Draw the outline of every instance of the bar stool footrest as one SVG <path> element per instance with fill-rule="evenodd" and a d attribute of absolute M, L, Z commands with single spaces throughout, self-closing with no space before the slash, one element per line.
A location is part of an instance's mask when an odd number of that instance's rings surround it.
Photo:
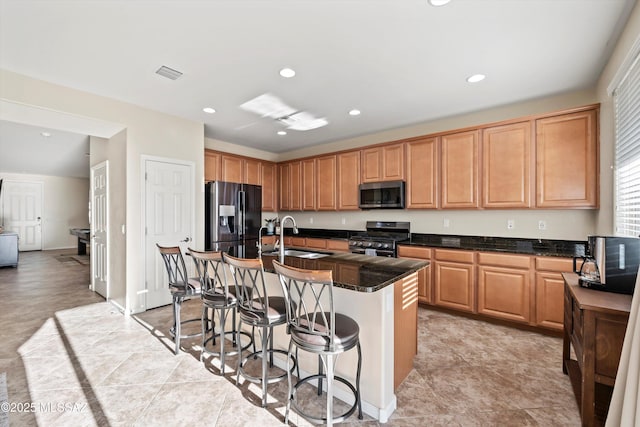
<path fill-rule="evenodd" d="M 315 374 L 317 375 L 312 375 L 299 380 L 293 387 L 292 395 L 290 398 L 291 404 L 297 413 L 309 421 L 321 424 L 327 424 L 327 417 L 316 417 L 305 412 L 298 406 L 295 397 L 298 388 L 308 382 L 315 380 L 326 379 L 326 374 Z M 339 381 L 348 387 L 354 395 L 354 403 L 345 413 L 333 418 L 333 423 L 339 423 L 345 420 L 354 413 L 358 406 L 358 393 L 355 387 L 348 381 L 344 378 L 339 376 L 334 376 L 334 381 Z"/>

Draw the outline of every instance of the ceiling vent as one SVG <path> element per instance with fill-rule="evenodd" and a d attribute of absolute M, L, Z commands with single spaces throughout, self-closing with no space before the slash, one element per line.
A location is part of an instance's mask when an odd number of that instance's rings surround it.
<path fill-rule="evenodd" d="M 177 80 L 183 73 L 181 72 L 166 66 L 161 66 L 155 73 L 159 75 L 168 78 L 172 80 Z"/>

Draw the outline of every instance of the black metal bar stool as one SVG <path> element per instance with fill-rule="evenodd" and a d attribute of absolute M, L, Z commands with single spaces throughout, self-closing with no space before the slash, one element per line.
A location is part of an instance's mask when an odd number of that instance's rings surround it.
<path fill-rule="evenodd" d="M 362 358 L 359 336 L 359 325 L 355 320 L 343 314 L 335 313 L 333 295 L 332 271 L 314 270 L 305 270 L 286 266 L 274 260 L 273 265 L 279 276 L 287 304 L 287 324 L 291 336 L 288 351 L 291 356 L 294 344 L 299 349 L 321 356 L 320 373 L 299 379 L 293 387 L 290 374 L 288 378 L 289 391 L 284 423 L 288 423 L 289 410 L 292 403 L 298 413 L 311 422 L 324 423 L 330 426 L 335 422 L 342 422 L 352 414 L 357 407 L 359 412 L 358 416 L 362 420 L 360 381 Z M 326 378 L 327 388 L 326 416 L 317 417 L 302 411 L 296 400 L 296 391 L 302 385 L 310 381 L 318 380 L 318 395 L 322 394 L 321 383 Z M 335 375 L 335 366 L 338 356 L 355 347 L 357 348 L 358 360 L 355 386 L 344 378 Z M 344 413 L 335 418 L 333 414 L 333 397 L 334 381 L 339 381 L 350 389 L 354 396 L 354 404 Z"/>
<path fill-rule="evenodd" d="M 262 406 L 266 407 L 267 393 L 267 385 L 286 379 L 290 371 L 286 372 L 281 375 L 268 376 L 267 356 L 269 356 L 269 366 L 273 367 L 273 353 L 279 353 L 289 356 L 293 362 L 292 371 L 296 366 L 295 358 L 283 350 L 273 349 L 273 327 L 286 324 L 286 316 L 285 299 L 281 296 L 268 295 L 264 278 L 262 259 L 246 259 L 236 258 L 224 253 L 223 258 L 225 263 L 229 265 L 236 287 L 236 295 L 238 299 L 238 310 L 240 314 L 240 330 L 243 322 L 259 330 L 261 337 L 261 349 L 250 354 L 244 359 L 240 350 L 236 381 L 238 383 L 241 374 L 248 381 L 262 385 Z M 262 360 L 261 377 L 253 376 L 245 372 L 245 366 L 250 358 L 255 358 L 259 356 Z"/>
<path fill-rule="evenodd" d="M 202 252 L 189 248 L 189 253 L 194 261 L 201 285 L 202 311 L 202 348 L 200 358 L 201 362 L 205 353 L 220 357 L 220 371 L 224 376 L 226 363 L 225 357 L 238 354 L 238 333 L 249 338 L 248 342 L 242 349 L 247 349 L 254 341 L 249 333 L 237 330 L 236 312 L 237 304 L 237 299 L 235 295 L 235 286 L 229 287 L 227 281 L 221 252 Z M 209 350 L 206 344 L 216 345 L 216 339 L 219 339 L 219 351 Z M 226 328 L 227 318 L 231 312 L 232 322 L 232 328 L 228 332 Z M 229 334 L 231 341 L 231 348 L 225 348 L 226 338 Z M 215 332 L 216 322 L 216 312 L 218 313 L 219 327 L 219 332 Z M 208 332 L 212 335 L 207 336 Z"/>
<path fill-rule="evenodd" d="M 173 326 L 169 331 L 174 340 L 175 346 L 175 354 L 178 354 L 180 349 L 180 339 L 189 338 L 200 336 L 201 332 L 184 336 L 181 331 L 182 325 L 190 322 L 201 321 L 200 317 L 186 320 L 181 320 L 181 306 L 182 302 L 200 296 L 201 290 L 200 280 L 197 278 L 189 278 L 180 247 L 176 246 L 170 247 L 163 247 L 156 244 L 164 262 L 168 274 L 169 282 L 169 288 L 172 296 L 173 304 Z"/>

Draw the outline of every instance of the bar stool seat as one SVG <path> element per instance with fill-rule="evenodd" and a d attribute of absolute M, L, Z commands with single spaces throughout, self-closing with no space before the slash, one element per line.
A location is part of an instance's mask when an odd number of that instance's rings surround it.
<path fill-rule="evenodd" d="M 298 349 L 317 354 L 320 359 L 319 373 L 298 379 L 297 383 L 293 386 L 289 370 L 288 382 L 289 390 L 284 422 L 288 424 L 289 409 L 292 405 L 298 413 L 311 422 L 333 425 L 334 422 L 342 422 L 354 413 L 357 407 L 359 419 L 362 419 L 360 380 L 362 357 L 359 336 L 360 329 L 358 323 L 347 315 L 334 311 L 332 271 L 298 269 L 274 261 L 273 266 L 279 276 L 287 304 L 287 322 L 290 338 L 288 353 L 292 355 L 294 345 L 297 353 Z M 297 391 L 303 384 L 318 380 L 318 395 L 322 395 L 322 383 L 325 379 L 327 384 L 326 416 L 317 416 L 305 412 L 298 403 L 296 396 Z M 335 374 L 335 365 L 339 355 L 354 348 L 358 349 L 358 359 L 355 386 L 346 379 Z M 354 404 L 342 414 L 337 416 L 333 415 L 333 390 L 335 381 L 342 383 L 350 390 L 354 397 Z"/>

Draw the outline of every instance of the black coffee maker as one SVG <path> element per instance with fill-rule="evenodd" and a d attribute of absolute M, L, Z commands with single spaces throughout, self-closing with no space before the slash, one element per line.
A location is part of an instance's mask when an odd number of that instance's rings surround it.
<path fill-rule="evenodd" d="M 588 236 L 587 257 L 574 257 L 573 262 L 574 272 L 580 275 L 579 284 L 584 287 L 603 291 L 627 294 L 633 294 L 640 263 L 640 238 L 605 236 Z M 578 270 L 578 260 L 583 261 Z"/>

